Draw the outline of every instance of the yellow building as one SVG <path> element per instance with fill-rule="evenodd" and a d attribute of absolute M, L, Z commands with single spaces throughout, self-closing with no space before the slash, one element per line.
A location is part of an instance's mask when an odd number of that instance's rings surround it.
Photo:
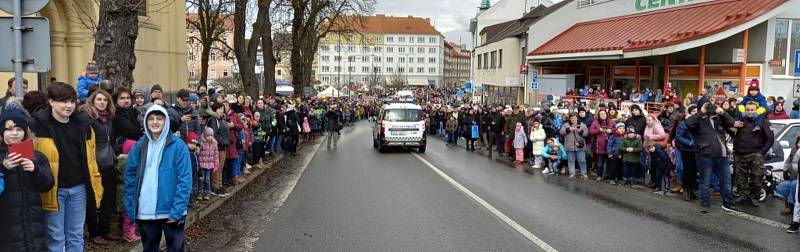
<path fill-rule="evenodd" d="M 142 6 L 139 21 L 139 35 L 134 47 L 137 58 L 133 87 L 158 83 L 167 92 L 174 91 L 186 87 L 188 82 L 185 9 L 183 1 L 168 1 L 146 0 Z M 94 47 L 93 27 L 97 26 L 99 14 L 98 2 L 91 0 L 51 0 L 45 8 L 35 15 L 47 17 L 50 22 L 52 68 L 50 72 L 41 74 L 25 73 L 31 90 L 44 88 L 52 77 L 74 86 L 93 55 Z M 4 94 L 7 88 L 6 81 L 13 76 L 13 73 L 0 73 L 0 94 Z M 9 15 L 0 12 L 0 17 Z"/>

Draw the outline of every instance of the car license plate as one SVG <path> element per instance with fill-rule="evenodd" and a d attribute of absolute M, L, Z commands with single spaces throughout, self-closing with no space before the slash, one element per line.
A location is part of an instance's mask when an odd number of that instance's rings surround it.
<path fill-rule="evenodd" d="M 393 131 L 392 130 L 391 135 L 396 136 L 401 136 L 406 135 L 407 132 L 403 131 Z"/>

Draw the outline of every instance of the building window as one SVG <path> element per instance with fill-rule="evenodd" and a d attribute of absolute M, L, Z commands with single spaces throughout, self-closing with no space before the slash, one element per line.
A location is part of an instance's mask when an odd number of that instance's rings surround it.
<path fill-rule="evenodd" d="M 405 59 L 406 58 L 402 57 L 397 58 L 399 59 L 399 63 L 405 63 Z"/>
<path fill-rule="evenodd" d="M 424 68 L 422 67 L 418 67 L 417 70 L 418 73 L 424 73 Z"/>
<path fill-rule="evenodd" d="M 428 63 L 436 63 L 436 58 L 429 58 Z"/>
<path fill-rule="evenodd" d="M 368 53 L 370 52 L 370 47 L 366 46 L 365 45 L 362 49 L 363 52 Z"/>
<path fill-rule="evenodd" d="M 405 47 L 399 47 L 398 50 L 399 53 L 405 53 Z"/>
<path fill-rule="evenodd" d="M 436 73 L 436 68 L 429 68 L 429 73 Z"/>
<path fill-rule="evenodd" d="M 394 48 L 392 47 L 387 47 L 387 52 L 389 53 L 393 53 L 394 52 Z"/>
<path fill-rule="evenodd" d="M 436 48 L 429 48 L 429 53 L 436 53 Z"/>
<path fill-rule="evenodd" d="M 335 72 L 341 72 L 341 67 L 339 66 L 335 66 Z"/>
<path fill-rule="evenodd" d="M 277 69 L 276 72 L 277 76 L 282 76 L 282 71 L 281 69 Z M 226 71 L 222 74 L 227 77 L 228 72 Z"/>
<path fill-rule="evenodd" d="M 322 66 L 322 72 L 330 72 L 330 67 L 328 66 Z"/>
<path fill-rule="evenodd" d="M 405 41 L 405 37 L 402 37 L 402 36 L 398 38 L 399 42 L 398 40 L 399 43 L 404 43 Z"/>
<path fill-rule="evenodd" d="M 369 56 L 362 56 L 362 62 L 369 62 Z"/>
<path fill-rule="evenodd" d="M 194 78 L 195 74 L 196 73 L 192 70 L 189 71 L 189 76 L 190 78 Z"/>
<path fill-rule="evenodd" d="M 498 68 L 502 68 L 503 54 L 502 48 L 501 50 L 500 48 L 498 55 L 499 55 L 498 60 Z"/>
<path fill-rule="evenodd" d="M 348 51 L 352 52 L 356 52 L 357 51 L 356 46 L 348 46 Z"/>
<path fill-rule="evenodd" d="M 366 73 L 369 72 L 369 67 L 362 67 L 362 72 Z"/>
<path fill-rule="evenodd" d="M 425 52 L 423 47 L 418 47 L 417 49 L 417 53 L 424 53 Z"/>
<path fill-rule="evenodd" d="M 405 68 L 403 67 L 399 67 L 398 70 L 399 73 L 404 73 L 405 72 Z"/>
<path fill-rule="evenodd" d="M 437 43 L 438 39 L 435 37 L 430 37 L 429 39 L 429 43 Z"/>
<path fill-rule="evenodd" d="M 789 76 L 794 75 L 793 71 L 793 67 L 798 59 L 795 58 L 794 52 L 800 48 L 800 19 L 777 19 L 776 23 L 774 52 L 773 59 L 781 60 L 782 66 L 772 68 L 773 75 L 787 75 Z"/>
<path fill-rule="evenodd" d="M 355 62 L 355 57 L 353 56 L 348 56 L 348 62 Z"/>
<path fill-rule="evenodd" d="M 348 67 L 348 72 L 353 73 L 351 72 L 355 72 L 355 67 L 351 66 Z"/>
<path fill-rule="evenodd" d="M 417 40 L 418 43 L 424 43 L 425 39 L 424 37 L 418 37 Z"/>
<path fill-rule="evenodd" d="M 334 61 L 336 62 L 340 62 L 341 60 L 341 56 L 334 56 Z"/>
<path fill-rule="evenodd" d="M 335 45 L 334 47 L 334 51 L 336 52 L 340 52 L 341 48 L 341 46 L 339 45 Z"/>
<path fill-rule="evenodd" d="M 393 57 L 387 57 L 387 62 L 391 63 L 395 62 L 393 60 Z"/>
<path fill-rule="evenodd" d="M 216 61 L 216 53 L 215 51 L 211 51 L 209 57 L 210 61 Z"/>
<path fill-rule="evenodd" d="M 492 51 L 491 53 L 490 64 L 490 68 L 495 69 L 497 65 L 497 51 Z"/>
<path fill-rule="evenodd" d="M 389 36 L 387 36 L 386 39 L 387 42 L 394 42 L 394 41 L 393 37 Z"/>
<path fill-rule="evenodd" d="M 424 57 L 418 57 L 417 59 L 417 63 L 424 63 Z"/>
<path fill-rule="evenodd" d="M 326 77 L 322 77 L 322 81 L 325 82 L 330 82 L 330 77 L 324 76 Z"/>
<path fill-rule="evenodd" d="M 320 45 L 320 50 L 323 51 L 329 51 L 329 49 L 330 49 L 328 45 L 322 45 L 321 47 Z"/>
<path fill-rule="evenodd" d="M 409 67 L 408 70 L 409 73 L 414 73 L 414 68 L 413 67 Z"/>
<path fill-rule="evenodd" d="M 379 63 L 381 62 L 381 57 L 374 57 L 374 62 Z"/>
<path fill-rule="evenodd" d="M 373 67 L 373 72 L 379 73 L 381 72 L 381 68 L 379 67 Z"/>
<path fill-rule="evenodd" d="M 330 56 L 321 56 L 322 61 L 324 62 L 328 62 L 330 60 Z"/>
<path fill-rule="evenodd" d="M 393 73 L 394 72 L 392 67 L 387 67 L 387 68 L 386 72 L 391 73 Z"/>

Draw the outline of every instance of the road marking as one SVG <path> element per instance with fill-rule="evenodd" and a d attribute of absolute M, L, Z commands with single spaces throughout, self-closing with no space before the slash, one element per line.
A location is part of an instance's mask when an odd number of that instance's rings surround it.
<path fill-rule="evenodd" d="M 778 222 L 768 219 L 752 215 L 743 212 L 739 212 L 737 213 L 722 211 L 724 212 L 744 219 L 771 226 L 783 229 L 787 227 L 787 226 L 782 223 Z"/>
<path fill-rule="evenodd" d="M 425 159 L 416 153 L 410 153 L 425 164 L 435 172 L 459 190 L 475 201 L 486 209 L 526 238 L 527 239 L 545 251 L 552 252 L 559 252 L 557 250 L 510 218 L 487 202 L 478 196 L 449 176 Z"/>

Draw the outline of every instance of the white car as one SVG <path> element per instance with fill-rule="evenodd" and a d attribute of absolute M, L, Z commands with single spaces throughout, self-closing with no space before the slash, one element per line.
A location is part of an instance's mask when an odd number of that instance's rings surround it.
<path fill-rule="evenodd" d="M 373 130 L 373 147 L 378 149 L 379 153 L 390 147 L 416 147 L 420 153 L 424 153 L 426 148 L 425 122 L 422 109 L 419 105 L 408 103 L 392 103 L 383 106 L 376 120 Z"/>
<path fill-rule="evenodd" d="M 775 145 L 772 150 L 779 150 L 778 145 L 783 151 L 783 153 L 777 153 L 772 155 L 780 158 L 775 159 L 769 157 L 772 156 L 768 154 L 765 161 L 765 166 L 771 170 L 772 170 L 774 176 L 778 176 L 782 179 L 784 161 L 789 158 L 792 150 L 797 138 L 798 134 L 800 134 L 800 119 L 789 119 L 787 120 L 774 120 L 770 121 L 775 138 Z"/>

